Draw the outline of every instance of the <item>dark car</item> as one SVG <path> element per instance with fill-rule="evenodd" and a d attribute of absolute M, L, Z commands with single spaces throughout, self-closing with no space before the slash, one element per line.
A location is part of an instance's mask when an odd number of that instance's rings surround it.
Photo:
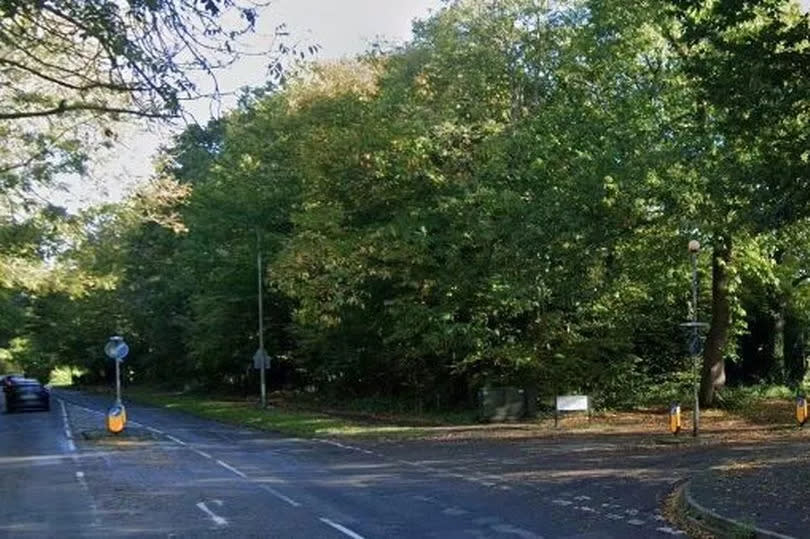
<path fill-rule="evenodd" d="M 19 374 L 5 374 L 0 376 L 0 384 L 4 389 L 8 387 L 12 384 L 14 380 L 24 378 L 24 376 Z"/>
<path fill-rule="evenodd" d="M 36 380 L 32 379 L 18 378 L 14 378 L 9 385 L 4 386 L 6 407 L 6 411 L 10 413 L 23 410 L 30 410 L 32 409 L 50 411 L 50 391 Z"/>

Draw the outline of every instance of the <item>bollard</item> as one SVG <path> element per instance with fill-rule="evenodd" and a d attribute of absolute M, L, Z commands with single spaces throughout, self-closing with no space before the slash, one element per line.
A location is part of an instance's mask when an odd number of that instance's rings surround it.
<path fill-rule="evenodd" d="M 118 434 L 124 430 L 126 423 L 126 412 L 124 406 L 121 404 L 116 404 L 109 409 L 107 415 L 107 427 L 110 432 L 114 434 Z"/>
<path fill-rule="evenodd" d="M 808 416 L 808 407 L 807 402 L 805 397 L 797 397 L 796 402 L 796 419 L 800 428 L 804 425 L 807 420 Z"/>
<path fill-rule="evenodd" d="M 679 403 L 673 403 L 670 408 L 669 415 L 669 428 L 673 435 L 678 435 L 681 430 L 681 408 Z"/>

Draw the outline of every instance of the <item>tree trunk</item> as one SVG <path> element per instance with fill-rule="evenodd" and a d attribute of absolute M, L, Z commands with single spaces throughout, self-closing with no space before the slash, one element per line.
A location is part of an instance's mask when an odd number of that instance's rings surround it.
<path fill-rule="evenodd" d="M 730 238 L 725 238 L 716 243 L 713 250 L 712 259 L 712 292 L 711 321 L 705 344 L 700 391 L 700 401 L 705 406 L 711 406 L 714 400 L 715 390 L 724 386 L 726 380 L 724 354 L 728 338 L 731 321 L 729 290 L 729 267 L 732 256 L 732 246 Z"/>
<path fill-rule="evenodd" d="M 803 330 L 801 322 L 790 307 L 786 312 L 785 318 L 784 341 L 784 358 L 787 384 L 793 388 L 799 388 L 806 374 L 806 369 Z"/>

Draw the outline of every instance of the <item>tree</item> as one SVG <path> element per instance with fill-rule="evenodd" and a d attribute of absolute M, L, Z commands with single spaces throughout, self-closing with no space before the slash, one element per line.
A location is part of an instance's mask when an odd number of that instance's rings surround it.
<path fill-rule="evenodd" d="M 701 179 L 695 195 L 701 216 L 695 223 L 710 238 L 712 277 L 711 322 L 705 346 L 700 399 L 709 406 L 713 401 L 715 391 L 725 383 L 725 361 L 732 319 L 731 272 L 733 265 L 735 236 L 756 234 L 775 230 L 807 215 L 810 168 L 806 155 L 808 141 L 807 116 L 810 93 L 810 60 L 805 45 L 810 36 L 810 20 L 799 12 L 796 4 L 786 0 L 754 2 L 683 0 L 670 2 L 677 25 L 669 35 L 673 46 L 679 52 L 684 71 L 697 93 L 693 138 L 701 143 L 697 154 L 688 157 L 701 162 L 696 168 Z"/>

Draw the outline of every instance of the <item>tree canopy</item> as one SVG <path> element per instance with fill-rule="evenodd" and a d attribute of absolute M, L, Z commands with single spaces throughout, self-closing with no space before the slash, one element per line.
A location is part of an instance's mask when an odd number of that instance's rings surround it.
<path fill-rule="evenodd" d="M 43 249 L 46 229 L 58 244 L 44 282 L 60 282 L 9 298 L 19 330 L 3 329 L 14 356 L 48 366 L 64 363 L 84 367 L 90 377 L 104 377 L 104 362 L 97 349 L 108 333 L 126 333 L 132 344 L 131 378 L 172 383 L 228 384 L 244 389 L 254 382 L 249 360 L 257 345 L 255 261 L 259 252 L 266 261 L 265 340 L 274 358 L 271 380 L 277 387 L 312 388 L 325 393 L 411 398 L 420 405 L 468 404 L 485 384 L 526 385 L 548 395 L 564 391 L 589 391 L 605 405 L 624 405 L 657 387 L 681 391 L 689 365 L 684 330 L 691 300 L 687 242 L 696 238 L 706 246 L 699 256 L 699 319 L 710 323 L 705 345 L 702 398 L 708 404 L 727 380 L 736 383 L 765 380 L 798 385 L 805 373 L 808 236 L 808 17 L 790 2 L 679 1 L 636 2 L 589 0 L 566 2 L 456 0 L 414 27 L 414 40 L 396 51 L 315 65 L 268 91 L 249 96 L 224 118 L 185 130 L 162 154 L 153 181 L 126 200 L 56 222 L 43 212 L 32 240 L 14 249 Z M 210 18 L 209 4 L 193 4 Z M 157 108 L 172 111 L 171 98 Z"/>

